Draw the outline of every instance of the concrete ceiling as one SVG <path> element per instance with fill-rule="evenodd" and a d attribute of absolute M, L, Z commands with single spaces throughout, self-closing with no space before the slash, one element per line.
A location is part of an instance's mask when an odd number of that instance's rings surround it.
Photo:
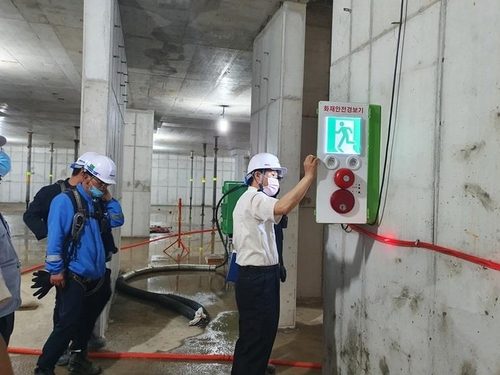
<path fill-rule="evenodd" d="M 166 152 L 187 153 L 191 150 L 201 151 L 203 141 L 213 147 L 214 136 L 218 135 L 216 124 L 225 105 L 225 117 L 230 123 L 230 132 L 219 137 L 219 148 L 223 153 L 233 149 L 249 149 L 252 51 L 253 40 L 279 6 L 279 0 L 119 0 L 129 76 L 128 108 L 155 111 L 155 148 Z M 52 141 L 55 147 L 73 147 L 75 127 L 79 127 L 81 86 L 82 50 L 83 0 L 0 0 L 0 133 L 7 137 L 10 144 L 27 144 L 28 132 L 33 131 L 33 146 L 47 146 Z"/>

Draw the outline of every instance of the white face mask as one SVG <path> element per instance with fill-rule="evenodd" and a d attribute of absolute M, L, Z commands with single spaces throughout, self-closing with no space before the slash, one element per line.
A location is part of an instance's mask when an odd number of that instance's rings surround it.
<path fill-rule="evenodd" d="M 263 186 L 263 192 L 267 195 L 271 197 L 274 197 L 278 192 L 280 188 L 280 184 L 278 178 L 266 177 L 268 181 L 268 185 L 267 186 Z"/>

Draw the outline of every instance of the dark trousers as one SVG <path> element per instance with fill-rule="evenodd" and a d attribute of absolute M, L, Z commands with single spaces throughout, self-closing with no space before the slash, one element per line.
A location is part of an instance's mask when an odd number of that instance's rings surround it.
<path fill-rule="evenodd" d="M 97 319 L 111 296 L 110 273 L 108 269 L 105 276 L 104 281 L 100 288 L 90 295 L 86 295 L 95 288 L 99 280 L 81 283 L 72 278 L 68 278 L 65 289 L 57 289 L 56 302 L 58 313 L 58 317 L 53 330 L 46 342 L 43 348 L 42 353 L 37 362 L 37 366 L 44 369 L 53 369 L 56 363 L 59 358 L 67 348 L 70 341 L 72 341 L 70 350 L 86 354 L 87 345 Z"/>
<path fill-rule="evenodd" d="M 240 267 L 238 278 L 235 285 L 236 300 L 239 313 L 239 336 L 235 348 L 232 370 L 231 375 L 264 375 L 269 360 L 276 335 L 278 326 L 280 306 L 280 292 L 279 265 L 269 267 Z"/>
<path fill-rule="evenodd" d="M 14 327 L 14 312 L 11 312 L 13 313 L 7 315 L 0 318 L 0 334 L 3 338 L 6 344 L 6 346 L 8 346 L 11 334 L 12 334 Z"/>

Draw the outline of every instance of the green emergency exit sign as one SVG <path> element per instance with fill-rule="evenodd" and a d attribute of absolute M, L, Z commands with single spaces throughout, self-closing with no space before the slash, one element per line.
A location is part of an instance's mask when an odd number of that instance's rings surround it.
<path fill-rule="evenodd" d="M 354 117 L 337 117 L 329 116 L 326 118 L 327 122 L 327 140 L 326 151 L 327 153 L 360 155 L 362 151 L 362 119 Z"/>

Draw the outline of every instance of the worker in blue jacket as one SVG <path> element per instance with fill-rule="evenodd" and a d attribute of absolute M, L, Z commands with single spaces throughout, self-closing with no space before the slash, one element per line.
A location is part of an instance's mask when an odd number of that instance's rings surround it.
<path fill-rule="evenodd" d="M 59 320 L 48 338 L 38 359 L 35 374 L 53 375 L 56 362 L 71 341 L 71 355 L 68 367 L 70 372 L 92 375 L 97 375 L 103 372 L 101 368 L 87 359 L 87 344 L 96 321 L 111 296 L 110 270 L 106 268 L 106 253 L 100 233 L 103 219 L 112 227 L 122 226 L 124 222 L 122 210 L 118 201 L 112 198 L 107 186 L 116 183 L 116 164 L 106 156 L 98 155 L 89 159 L 84 167 L 84 180 L 77 187 L 75 196 L 87 209 L 85 214 L 75 211 L 70 190 L 55 197 L 51 203 L 48 220 L 48 234 L 46 268 L 50 273 L 50 283 L 56 287 L 56 302 L 59 306 Z M 104 201 L 106 210 L 104 218 L 99 210 L 100 205 L 99 200 Z"/>
<path fill-rule="evenodd" d="M 36 194 L 23 216 L 23 221 L 33 233 L 39 242 L 47 237 L 48 229 L 48 218 L 50 206 L 53 199 L 62 192 L 68 189 L 76 189 L 76 186 L 83 181 L 84 171 L 84 165 L 90 158 L 99 155 L 95 152 L 90 151 L 84 153 L 73 163 L 69 166 L 72 170 L 71 176 L 64 180 L 60 180 L 52 184 L 42 187 Z M 94 327 L 94 331 L 89 342 L 89 349 L 99 349 L 106 345 L 105 339 L 95 334 L 96 329 Z M 69 359 L 69 354 L 67 350 L 60 358 L 57 363 L 58 366 L 67 366 Z M 54 309 L 53 319 L 54 327 L 58 322 L 58 306 L 56 305 Z M 40 270 L 38 273 L 45 272 Z"/>

